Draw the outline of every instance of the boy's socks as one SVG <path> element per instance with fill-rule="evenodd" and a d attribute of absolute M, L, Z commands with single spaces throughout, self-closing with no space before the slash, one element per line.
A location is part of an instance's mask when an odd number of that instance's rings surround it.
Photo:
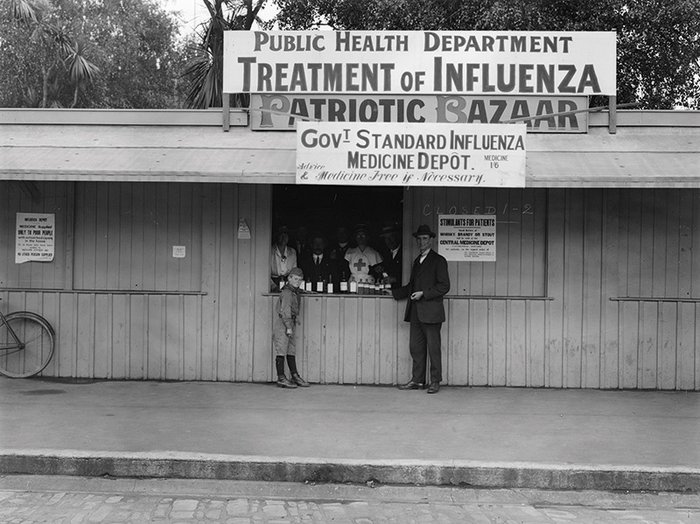
<path fill-rule="evenodd" d="M 284 356 L 276 356 L 276 360 L 275 361 L 276 365 L 276 369 L 278 378 L 284 377 L 285 376 L 285 372 L 284 365 L 285 360 Z"/>
<path fill-rule="evenodd" d="M 295 357 L 294 355 L 287 355 L 287 361 L 290 371 L 291 376 L 298 374 Z"/>

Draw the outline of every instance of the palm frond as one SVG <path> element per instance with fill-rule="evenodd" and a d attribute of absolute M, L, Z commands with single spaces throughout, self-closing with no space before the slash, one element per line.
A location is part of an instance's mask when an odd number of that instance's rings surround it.
<path fill-rule="evenodd" d="M 75 85 L 81 85 L 87 82 L 92 82 L 100 72 L 99 68 L 85 57 L 85 46 L 81 41 L 76 41 L 72 47 L 66 60 L 71 83 Z"/>

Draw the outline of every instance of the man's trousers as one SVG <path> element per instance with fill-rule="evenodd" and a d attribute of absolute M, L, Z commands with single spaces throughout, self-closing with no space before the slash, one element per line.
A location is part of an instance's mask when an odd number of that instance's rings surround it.
<path fill-rule="evenodd" d="M 426 376 L 427 358 L 429 355 L 430 361 L 430 382 L 442 382 L 441 349 L 441 329 L 442 323 L 422 323 L 417 319 L 416 307 L 411 308 L 410 334 L 409 349 L 413 361 L 412 372 L 412 381 L 419 383 L 424 383 Z"/>

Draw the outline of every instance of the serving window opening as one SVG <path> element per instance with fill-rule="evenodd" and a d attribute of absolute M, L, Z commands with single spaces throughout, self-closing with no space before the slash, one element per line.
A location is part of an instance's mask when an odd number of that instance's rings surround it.
<path fill-rule="evenodd" d="M 363 187 L 278 185 L 273 187 L 272 202 L 272 242 L 270 260 L 270 291 L 279 292 L 286 283 L 286 276 L 293 267 L 300 267 L 304 273 L 304 289 L 309 292 L 329 294 L 383 294 L 384 290 L 401 284 L 402 264 L 401 254 L 402 244 L 403 189 L 388 187 Z"/>

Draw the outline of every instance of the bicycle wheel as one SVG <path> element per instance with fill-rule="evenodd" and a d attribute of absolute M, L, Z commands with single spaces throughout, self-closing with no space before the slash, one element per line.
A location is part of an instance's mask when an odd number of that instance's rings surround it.
<path fill-rule="evenodd" d="M 31 312 L 21 311 L 8 314 L 6 318 L 6 324 L 0 325 L 0 374 L 15 378 L 23 378 L 30 377 L 39 373 L 47 366 L 53 355 L 55 343 L 53 330 L 48 322 L 42 317 Z M 19 348 L 9 349 L 2 349 L 16 344 L 10 332 L 10 327 L 22 344 Z"/>

